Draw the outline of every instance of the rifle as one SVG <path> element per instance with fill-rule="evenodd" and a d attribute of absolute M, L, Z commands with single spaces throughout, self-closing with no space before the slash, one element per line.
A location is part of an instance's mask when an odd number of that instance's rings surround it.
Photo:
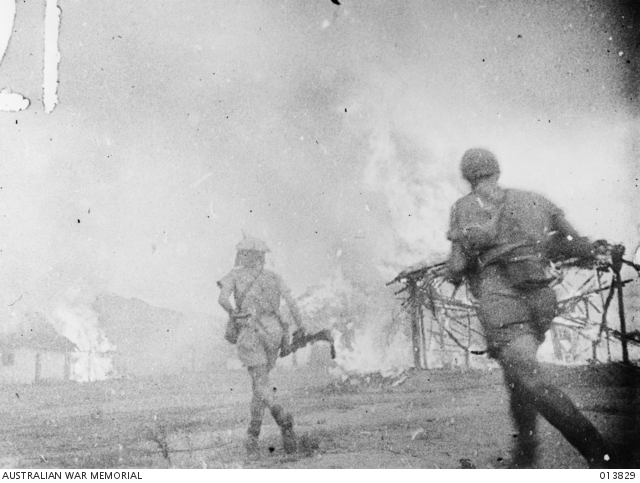
<path fill-rule="evenodd" d="M 286 349 L 281 347 L 280 357 L 284 357 L 312 343 L 323 341 L 330 342 L 331 358 L 335 360 L 336 354 L 333 335 L 332 337 L 330 330 L 326 329 L 313 334 L 308 334 L 302 329 L 298 329 L 293 334 L 291 344 Z"/>

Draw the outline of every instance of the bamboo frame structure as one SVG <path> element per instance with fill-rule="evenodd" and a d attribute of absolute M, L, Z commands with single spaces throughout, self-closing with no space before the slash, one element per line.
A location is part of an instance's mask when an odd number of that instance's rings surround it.
<path fill-rule="evenodd" d="M 552 285 L 558 294 L 557 315 L 552 326 L 551 335 L 555 358 L 559 362 L 588 359 L 590 363 L 611 362 L 611 340 L 621 343 L 622 363 L 631 364 L 629 345 L 640 347 L 640 330 L 628 331 L 626 325 L 624 287 L 631 282 L 638 282 L 640 275 L 640 266 L 623 259 L 624 247 L 617 253 L 612 254 L 612 263 L 605 266 L 594 266 L 586 267 L 573 259 L 552 265 L 555 279 Z M 445 262 L 431 265 L 420 263 L 401 272 L 389 285 L 396 283 L 404 286 L 395 293 L 401 297 L 403 308 L 408 311 L 411 323 L 414 361 L 415 368 L 428 369 L 428 353 L 435 346 L 442 357 L 444 365 L 451 364 L 452 354 L 463 352 L 465 366 L 470 366 L 471 356 L 486 354 L 483 332 L 476 313 L 476 303 L 468 293 L 465 286 L 455 287 L 444 278 Z M 623 264 L 634 268 L 637 276 L 626 280 L 622 278 Z M 617 324 L 612 323 L 609 310 L 615 299 L 617 307 Z M 581 344 L 587 347 L 590 357 L 576 352 Z"/>

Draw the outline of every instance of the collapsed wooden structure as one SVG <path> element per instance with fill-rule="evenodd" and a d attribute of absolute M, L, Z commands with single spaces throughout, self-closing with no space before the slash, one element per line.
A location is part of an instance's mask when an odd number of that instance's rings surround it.
<path fill-rule="evenodd" d="M 605 362 L 620 360 L 627 364 L 640 360 L 640 329 L 627 327 L 626 309 L 630 308 L 634 312 L 640 310 L 640 297 L 638 293 L 627 298 L 623 291 L 628 284 L 635 285 L 632 289 L 638 292 L 637 282 L 640 275 L 640 266 L 623 259 L 621 252 L 608 267 L 580 267 L 568 260 L 554 266 L 555 278 L 553 286 L 558 295 L 558 315 L 554 320 L 550 334 L 552 349 L 551 362 L 570 364 Z M 395 293 L 401 297 L 403 307 L 408 313 L 411 324 L 414 362 L 415 368 L 431 369 L 434 352 L 438 354 L 441 365 L 471 365 L 475 356 L 485 355 L 485 345 L 482 329 L 476 314 L 476 305 L 463 284 L 458 289 L 444 279 L 445 262 L 436 264 L 420 263 L 403 270 L 390 284 L 402 284 L 401 288 Z M 623 279 L 623 264 L 633 268 L 631 278 Z M 616 307 L 616 315 L 611 314 Z"/>

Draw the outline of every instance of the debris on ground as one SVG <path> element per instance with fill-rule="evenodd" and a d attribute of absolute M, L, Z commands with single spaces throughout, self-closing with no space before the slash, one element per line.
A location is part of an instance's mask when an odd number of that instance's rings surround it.
<path fill-rule="evenodd" d="M 379 372 L 363 374 L 357 373 L 352 373 L 342 374 L 339 380 L 333 382 L 326 388 L 331 392 L 354 392 L 360 389 L 371 389 L 394 388 L 403 384 L 411 377 L 407 370 L 402 372 L 389 375 L 384 375 Z"/>

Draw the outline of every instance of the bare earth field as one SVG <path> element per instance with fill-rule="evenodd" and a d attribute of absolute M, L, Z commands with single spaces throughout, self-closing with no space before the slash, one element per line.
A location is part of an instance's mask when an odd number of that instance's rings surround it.
<path fill-rule="evenodd" d="M 445 468 L 504 468 L 512 433 L 508 418 L 506 394 L 501 384 L 501 371 L 415 371 L 396 386 L 379 378 L 340 383 L 322 370 L 275 370 L 272 380 L 278 399 L 295 413 L 298 435 L 303 439 L 299 453 L 291 457 L 283 453 L 278 428 L 268 415 L 261 438 L 263 454 L 257 461 L 246 461 L 243 446 L 250 397 L 249 376 L 243 371 L 190 374 L 159 379 L 123 379 L 84 384 L 70 383 L 4 386 L 0 401 L 4 436 L 0 446 L 0 466 L 7 468 Z M 593 368 L 552 368 L 555 380 L 608 438 L 637 452 L 638 412 L 638 370 L 624 371 L 618 366 Z M 553 427 L 541 422 L 542 451 L 540 468 L 586 468 L 584 461 Z"/>

